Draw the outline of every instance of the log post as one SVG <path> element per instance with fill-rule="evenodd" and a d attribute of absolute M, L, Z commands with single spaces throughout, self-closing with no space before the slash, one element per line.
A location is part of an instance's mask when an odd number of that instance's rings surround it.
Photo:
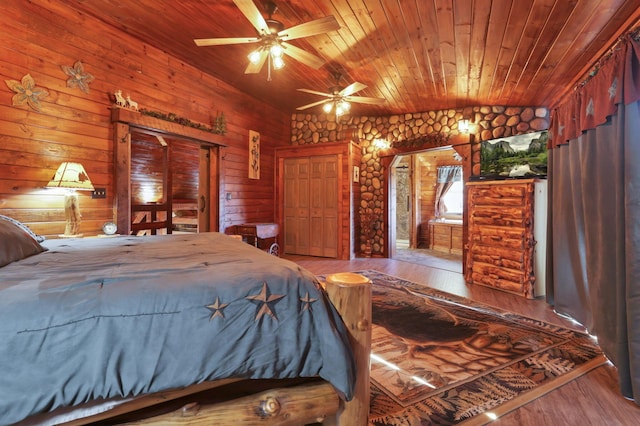
<path fill-rule="evenodd" d="M 338 273 L 327 276 L 325 283 L 325 288 L 332 303 L 340 314 L 349 332 L 349 339 L 354 352 L 357 374 L 354 396 L 352 400 L 344 403 L 344 407 L 340 409 L 336 418 L 336 424 L 350 426 L 366 426 L 368 422 L 370 395 L 370 361 L 371 345 L 372 297 L 371 280 L 361 275 L 353 273 Z"/>

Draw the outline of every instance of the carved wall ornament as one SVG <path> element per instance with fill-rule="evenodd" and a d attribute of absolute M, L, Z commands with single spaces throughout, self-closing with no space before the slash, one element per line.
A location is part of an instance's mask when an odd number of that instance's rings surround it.
<path fill-rule="evenodd" d="M 16 93 L 12 98 L 12 105 L 18 106 L 26 104 L 37 112 L 41 112 L 41 107 L 40 100 L 48 96 L 49 92 L 45 89 L 37 87 L 35 81 L 30 74 L 28 74 L 21 78 L 21 82 L 14 80 L 5 80 L 5 82 L 10 89 Z"/>
<path fill-rule="evenodd" d="M 67 82 L 67 87 L 72 88 L 78 88 L 85 93 L 89 93 L 89 84 L 95 79 L 93 75 L 85 71 L 82 63 L 79 59 L 72 67 L 64 65 L 61 66 L 61 68 L 68 77 Z"/>
<path fill-rule="evenodd" d="M 168 114 L 156 111 L 148 110 L 144 108 L 140 108 L 138 111 L 144 115 L 175 123 L 185 126 L 216 134 L 222 135 L 226 134 L 226 121 L 224 113 L 218 114 L 214 120 L 214 128 L 200 123 L 194 122 L 186 118 L 178 116 L 174 113 L 168 113 Z"/>
<path fill-rule="evenodd" d="M 126 108 L 127 104 L 127 102 L 125 98 L 122 94 L 122 90 L 117 90 L 114 92 L 115 104 L 115 105 L 119 107 Z"/>

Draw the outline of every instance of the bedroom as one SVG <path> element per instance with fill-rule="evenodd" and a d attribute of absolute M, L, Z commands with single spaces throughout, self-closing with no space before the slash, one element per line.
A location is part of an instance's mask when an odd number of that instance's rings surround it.
<path fill-rule="evenodd" d="M 163 46 L 153 45 L 129 34 L 143 28 L 145 5 L 115 13 L 121 2 L 104 1 L 102 6 L 124 22 L 111 27 L 82 9 L 92 2 L 70 1 L 14 1 L 3 3 L 2 79 L 20 81 L 27 73 L 34 78 L 35 86 L 49 91 L 38 112 L 26 105 L 11 106 L 12 91 L 6 87 L 1 116 L 0 179 L 0 212 L 26 223 L 37 233 L 53 237 L 64 232 L 65 222 L 62 197 L 43 189 L 61 162 L 69 160 L 81 162 L 95 187 L 106 189 L 105 198 L 92 198 L 88 192 L 79 194 L 83 216 L 80 231 L 89 237 L 101 233 L 104 222 L 120 220 L 116 212 L 120 205 L 115 159 L 116 135 L 111 117 L 115 90 L 129 96 L 142 108 L 180 116 L 211 127 L 223 113 L 225 120 L 225 135 L 209 135 L 219 148 L 215 192 L 210 198 L 209 229 L 222 231 L 233 224 L 276 221 L 276 150 L 291 148 L 295 107 L 317 100 L 313 96 L 299 94 L 295 89 L 308 88 L 324 91 L 335 82 L 327 66 L 316 71 L 292 61 L 268 83 L 264 72 L 257 75 L 243 75 L 247 54 L 236 46 L 195 48 L 191 45 L 193 37 L 244 36 L 252 28 L 230 1 L 220 2 L 220 9 L 199 20 L 202 28 L 178 40 L 176 47 L 213 62 L 205 73 L 176 54 L 165 53 Z M 377 67 L 360 70 L 354 64 L 366 64 L 376 53 L 367 49 L 366 35 L 377 28 L 356 26 L 351 30 L 362 43 L 353 45 L 353 56 L 346 56 L 348 78 L 342 82 L 362 81 L 372 88 L 364 95 L 406 100 L 398 107 L 357 105 L 359 116 L 398 116 L 425 111 L 452 110 L 463 116 L 465 106 L 522 106 L 489 94 L 480 99 L 466 93 L 460 100 L 453 99 L 455 69 L 444 64 L 438 72 L 445 85 L 431 88 L 405 83 L 396 93 L 375 84 L 366 77 L 393 68 L 392 61 L 402 64 L 403 54 Z M 561 63 L 556 72 L 566 78 L 539 106 L 550 107 L 555 97 L 570 90 L 625 26 L 629 29 L 638 17 L 637 2 L 584 2 L 578 2 L 573 17 L 578 22 L 593 20 L 608 31 L 597 46 L 588 46 L 578 68 Z M 329 5 L 315 6 L 306 12 L 302 2 L 284 2 L 274 16 L 291 25 L 335 13 Z M 461 36 L 470 38 L 471 19 L 493 13 L 509 13 L 503 2 L 493 1 L 489 9 L 476 2 L 477 16 L 457 2 L 443 2 L 461 8 L 460 26 L 470 29 Z M 85 71 L 94 76 L 87 93 L 66 84 L 69 77 L 60 67 L 73 65 L 81 60 Z M 260 133 L 260 180 L 248 179 L 249 134 L 252 130 Z M 350 16 L 343 10 L 343 22 L 355 24 L 365 11 L 364 2 L 358 2 Z M 538 20 L 558 2 L 530 2 Z M 347 259 L 359 255 L 362 242 L 354 238 L 342 252 Z M 158 9 L 169 17 L 173 9 L 170 3 L 151 2 L 146 9 Z M 388 237 L 379 234 L 372 250 L 384 256 Z M 411 66 L 397 67 L 398 78 L 411 79 Z M 510 79 L 504 90 L 514 94 L 526 91 L 522 88 L 514 89 L 518 81 Z M 201 10 L 208 2 L 187 1 L 183 8 Z M 172 39 L 167 27 L 160 28 L 162 45 Z M 393 43 L 400 43 L 400 36 L 386 41 L 388 48 L 394 51 Z M 522 65 L 530 52 L 523 49 L 517 63 Z M 445 50 L 449 63 L 455 63 L 456 54 Z M 565 16 L 571 15 L 569 6 L 558 4 Z M 286 108 L 278 107 L 275 99 L 288 102 Z M 384 13 L 381 6 L 371 6 L 375 13 Z M 594 11 L 601 7 L 608 11 L 594 16 Z M 444 105 L 433 101 L 438 98 L 451 102 Z M 614 19 L 609 26 L 598 19 Z M 324 47 L 312 48 L 322 55 Z M 307 39 L 298 45 L 309 47 Z M 329 37 L 319 37 L 325 45 Z M 513 15 L 525 13 L 513 9 Z M 324 57 L 337 56 L 333 51 Z M 425 96 L 409 95 L 414 91 Z M 228 22 L 218 16 L 229 16 Z M 388 213 L 375 211 L 381 217 Z M 461 93 L 469 86 L 458 88 Z M 545 55 L 538 49 L 536 55 Z"/>

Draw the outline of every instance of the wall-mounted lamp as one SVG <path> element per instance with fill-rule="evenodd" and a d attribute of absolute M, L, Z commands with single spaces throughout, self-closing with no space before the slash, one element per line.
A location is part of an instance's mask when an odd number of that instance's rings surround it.
<path fill-rule="evenodd" d="M 389 141 L 385 139 L 374 139 L 373 142 L 373 147 L 376 149 L 381 150 L 388 149 L 390 146 L 391 145 Z"/>
<path fill-rule="evenodd" d="M 465 134 L 469 133 L 470 129 L 470 120 L 468 119 L 462 119 L 458 121 L 458 131 Z"/>
<path fill-rule="evenodd" d="M 60 237 L 80 237 L 83 235 L 78 232 L 81 219 L 77 190 L 93 191 L 94 187 L 83 166 L 79 163 L 67 162 L 63 162 L 58 168 L 55 174 L 46 186 L 48 188 L 59 188 L 66 189 L 65 196 L 65 209 L 66 225 L 64 234 Z"/>

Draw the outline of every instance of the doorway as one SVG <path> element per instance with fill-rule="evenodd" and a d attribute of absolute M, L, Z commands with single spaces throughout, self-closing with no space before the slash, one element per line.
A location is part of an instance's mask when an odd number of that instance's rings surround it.
<path fill-rule="evenodd" d="M 399 155 L 392 161 L 390 170 L 389 225 L 394 231 L 395 237 L 390 240 L 392 259 L 425 265 L 462 273 L 462 221 L 464 204 L 461 178 L 447 198 L 451 214 L 446 216 L 436 212 L 436 200 L 438 196 L 438 169 L 442 167 L 455 166 L 462 166 L 462 159 L 452 147 L 444 147 L 418 152 Z M 460 207 L 454 209 L 453 204 Z"/>

